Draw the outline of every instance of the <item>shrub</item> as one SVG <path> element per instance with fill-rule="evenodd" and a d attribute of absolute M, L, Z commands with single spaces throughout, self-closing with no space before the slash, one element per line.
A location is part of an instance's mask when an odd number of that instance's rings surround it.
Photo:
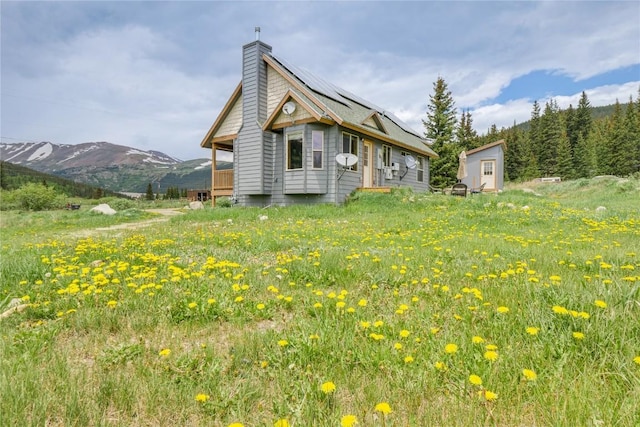
<path fill-rule="evenodd" d="M 61 208 L 65 205 L 65 195 L 57 193 L 54 187 L 51 187 L 40 184 L 33 183 L 29 183 L 16 190 L 14 195 L 20 207 L 24 209 L 37 211 Z"/>

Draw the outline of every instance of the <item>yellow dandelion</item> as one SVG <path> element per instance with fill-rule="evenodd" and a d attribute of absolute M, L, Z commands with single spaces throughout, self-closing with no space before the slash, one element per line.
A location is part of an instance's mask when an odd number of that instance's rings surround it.
<path fill-rule="evenodd" d="M 228 427 L 243 427 L 245 426 L 241 423 L 236 422 L 229 424 Z"/>
<path fill-rule="evenodd" d="M 375 411 L 378 412 L 382 413 L 384 415 L 390 414 L 392 411 L 391 407 L 390 406 L 387 402 L 380 402 L 382 403 L 378 403 L 375 407 Z"/>
<path fill-rule="evenodd" d="M 526 333 L 530 335 L 536 335 L 538 334 L 540 329 L 536 327 L 527 327 L 526 329 Z"/>
<path fill-rule="evenodd" d="M 493 401 L 497 400 L 498 396 L 497 393 L 488 390 L 484 390 L 484 396 L 487 401 Z"/>
<path fill-rule="evenodd" d="M 349 414 L 342 417 L 340 423 L 341 427 L 354 427 L 357 423 L 358 425 L 358 421 L 356 416 L 351 414 Z"/>
<path fill-rule="evenodd" d="M 410 331 L 406 330 L 401 330 L 399 334 L 401 338 L 406 338 L 410 335 Z"/>
<path fill-rule="evenodd" d="M 537 375 L 536 372 L 530 369 L 524 369 L 523 368 L 522 373 L 524 377 L 527 381 L 534 381 L 537 379 Z"/>
<path fill-rule="evenodd" d="M 394 347 L 397 350 L 401 350 L 403 346 L 402 345 L 401 343 L 396 343 L 395 342 Z"/>
<path fill-rule="evenodd" d="M 165 357 L 170 355 L 171 354 L 171 350 L 168 348 L 166 348 L 159 351 L 159 355 Z"/>
<path fill-rule="evenodd" d="M 458 347 L 456 344 L 450 343 L 446 345 L 444 349 L 447 354 L 453 354 L 457 352 L 458 351 Z"/>
<path fill-rule="evenodd" d="M 210 397 L 208 394 L 200 393 L 195 396 L 195 400 L 198 402 L 204 403 L 210 399 Z"/>
<path fill-rule="evenodd" d="M 484 342 L 485 341 L 482 337 L 478 336 L 473 336 L 472 338 L 472 342 L 475 344 L 479 344 Z"/>
<path fill-rule="evenodd" d="M 280 347 L 284 347 L 288 345 L 289 344 L 287 340 L 281 339 L 283 340 L 279 340 L 277 343 Z"/>
<path fill-rule="evenodd" d="M 113 300 L 111 300 L 107 302 L 107 306 L 110 308 L 115 308 L 117 304 L 117 301 Z"/>
<path fill-rule="evenodd" d="M 633 360 L 636 364 L 640 365 L 640 356 L 637 356 L 633 358 Z"/>
<path fill-rule="evenodd" d="M 584 333 L 580 332 L 573 332 L 572 335 L 574 339 L 580 340 L 584 339 Z"/>
<path fill-rule="evenodd" d="M 499 306 L 496 311 L 499 313 L 505 313 L 509 312 L 509 308 L 505 306 Z"/>
<path fill-rule="evenodd" d="M 290 427 L 290 422 L 289 424 L 288 420 L 283 418 L 278 420 L 274 423 L 274 427 Z"/>
<path fill-rule="evenodd" d="M 336 387 L 334 383 L 330 381 L 326 382 L 321 385 L 321 391 L 326 394 L 330 394 L 334 392 L 336 389 Z"/>
<path fill-rule="evenodd" d="M 439 362 L 435 362 L 434 367 L 435 365 L 435 368 L 441 371 L 446 371 L 447 369 L 446 365 L 444 362 L 438 361 Z"/>
<path fill-rule="evenodd" d="M 407 356 L 404 358 L 404 362 L 408 364 L 411 363 L 413 363 L 414 359 L 412 356 Z"/>
<path fill-rule="evenodd" d="M 600 308 L 607 308 L 607 303 L 605 301 L 599 300 L 595 300 L 594 305 Z"/>
<path fill-rule="evenodd" d="M 498 353 L 495 351 L 493 351 L 489 350 L 484 353 L 484 358 L 490 361 L 494 361 L 498 359 Z"/>
<path fill-rule="evenodd" d="M 472 385 L 476 385 L 478 386 L 482 385 L 482 379 L 477 375 L 473 374 L 469 376 L 469 381 Z"/>
<path fill-rule="evenodd" d="M 365 307 L 367 304 L 367 300 L 365 299 L 361 299 L 360 301 L 359 299 L 358 306 L 363 307 Z"/>
<path fill-rule="evenodd" d="M 188 308 L 192 309 L 196 307 L 197 307 L 197 303 L 196 302 L 192 302 L 188 304 Z"/>
<path fill-rule="evenodd" d="M 263 310 L 265 308 L 265 304 L 262 303 L 258 303 L 256 306 L 257 309 L 259 310 Z"/>

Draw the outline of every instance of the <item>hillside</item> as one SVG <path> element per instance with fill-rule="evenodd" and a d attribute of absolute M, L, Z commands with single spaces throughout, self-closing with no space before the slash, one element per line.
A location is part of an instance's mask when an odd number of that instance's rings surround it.
<path fill-rule="evenodd" d="M 210 185 L 211 175 L 211 162 L 208 158 L 183 161 L 157 151 L 146 151 L 106 142 L 91 142 L 75 145 L 41 142 L 31 143 L 0 144 L 0 160 L 22 166 L 77 182 L 118 192 L 144 192 L 151 182 L 155 191 L 162 193 L 169 187 L 175 187 L 187 189 L 205 188 Z M 231 168 L 231 163 L 219 162 L 218 169 Z"/>
<path fill-rule="evenodd" d="M 105 196 L 120 196 L 117 193 L 97 187 L 72 181 L 58 176 L 44 173 L 23 166 L 17 165 L 0 160 L 0 187 L 4 190 L 14 190 L 28 183 L 40 183 L 54 186 L 59 190 L 69 196 L 87 198 L 97 198 Z"/>

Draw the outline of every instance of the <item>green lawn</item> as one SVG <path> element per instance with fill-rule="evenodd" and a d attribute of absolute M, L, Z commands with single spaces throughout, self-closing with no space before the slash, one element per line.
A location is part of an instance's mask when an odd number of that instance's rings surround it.
<path fill-rule="evenodd" d="M 422 426 L 516 426 L 639 425 L 640 417 L 640 182 L 600 179 L 512 188 L 498 195 L 484 194 L 466 198 L 395 191 L 390 194 L 356 194 L 346 206 L 300 206 L 268 209 L 220 208 L 190 211 L 167 222 L 139 229 L 106 231 L 79 238 L 74 231 L 147 216 L 133 210 L 130 216 L 97 220 L 86 211 L 22 214 L 2 212 L 0 284 L 0 302 L 20 298 L 24 307 L 0 320 L 0 425 L 67 426 L 157 426 L 340 426 Z"/>

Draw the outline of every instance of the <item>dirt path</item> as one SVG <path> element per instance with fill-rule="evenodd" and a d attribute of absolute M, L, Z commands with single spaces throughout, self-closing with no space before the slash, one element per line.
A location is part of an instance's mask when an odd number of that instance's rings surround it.
<path fill-rule="evenodd" d="M 161 217 L 137 222 L 124 223 L 111 226 L 92 229 L 81 230 L 70 233 L 71 237 L 88 237 L 103 232 L 118 230 L 132 230 L 149 226 L 155 224 L 166 222 L 173 216 L 181 215 L 184 213 L 176 209 L 147 209 L 144 211 L 161 215 Z"/>

